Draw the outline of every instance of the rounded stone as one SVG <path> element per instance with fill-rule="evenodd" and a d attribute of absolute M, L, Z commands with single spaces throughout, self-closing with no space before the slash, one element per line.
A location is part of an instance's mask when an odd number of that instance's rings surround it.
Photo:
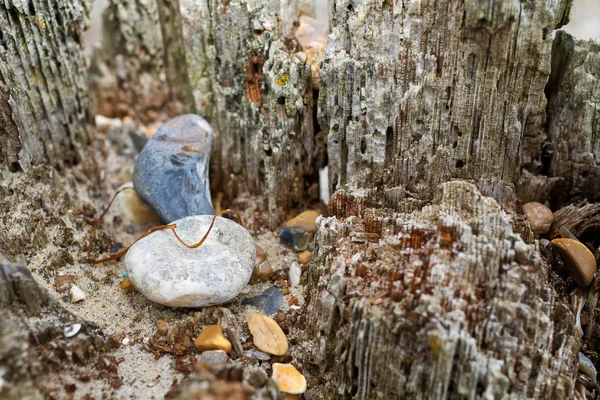
<path fill-rule="evenodd" d="M 189 114 L 177 117 L 162 125 L 143 148 L 135 164 L 133 179 L 135 190 L 144 201 L 167 223 L 188 216 L 210 214 L 215 214 L 211 201 L 208 173 L 213 140 L 213 132 L 208 122 L 198 115 Z"/>
<path fill-rule="evenodd" d="M 307 388 L 307 383 L 305 377 L 291 364 L 273 363 L 273 373 L 272 377 L 282 392 L 292 394 L 301 394 L 305 392 Z"/>
<path fill-rule="evenodd" d="M 151 300 L 171 307 L 201 307 L 222 304 L 236 297 L 248 283 L 252 273 L 256 258 L 256 246 L 254 240 L 248 231 L 238 224 L 228 219 L 217 217 L 214 226 L 207 239 L 201 246 L 193 249 L 187 248 L 176 239 L 172 231 L 168 230 L 156 231 L 140 240 L 131 247 L 125 257 L 125 265 L 128 276 L 137 290 Z M 175 221 L 177 233 L 183 241 L 189 245 L 197 243 L 206 233 L 213 218 L 210 214 L 185 218 Z"/>
<path fill-rule="evenodd" d="M 553 221 L 553 214 L 551 210 L 543 204 L 536 202 L 529 202 L 522 206 L 523 211 L 527 218 L 530 224 L 531 228 L 534 233 L 539 235 L 546 234 L 550 229 L 551 225 Z"/>

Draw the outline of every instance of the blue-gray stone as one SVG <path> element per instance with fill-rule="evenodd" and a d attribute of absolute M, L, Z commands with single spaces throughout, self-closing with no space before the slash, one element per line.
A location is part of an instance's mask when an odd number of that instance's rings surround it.
<path fill-rule="evenodd" d="M 249 305 L 253 306 L 261 311 L 266 315 L 271 316 L 277 313 L 278 309 L 282 307 L 283 301 L 283 294 L 280 288 L 275 286 L 272 286 L 266 290 L 261 294 L 250 298 L 244 299 L 242 302 L 243 305 Z"/>
<path fill-rule="evenodd" d="M 310 229 L 305 227 L 297 226 L 284 227 L 286 228 L 281 229 L 279 237 L 281 242 L 285 245 L 291 247 L 295 251 L 303 251 L 307 249 L 314 236 L 314 229 Z"/>
<path fill-rule="evenodd" d="M 135 189 L 142 199 L 147 202 L 162 219 L 167 223 L 189 216 L 215 214 L 211 201 L 208 172 L 213 139 L 213 132 L 208 122 L 201 117 L 191 114 L 177 117 L 167 122 L 155 133 L 142 150 L 135 165 L 133 179 Z"/>

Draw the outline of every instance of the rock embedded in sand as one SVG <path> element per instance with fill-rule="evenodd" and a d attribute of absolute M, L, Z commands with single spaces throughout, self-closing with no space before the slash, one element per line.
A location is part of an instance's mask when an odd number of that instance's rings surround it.
<path fill-rule="evenodd" d="M 569 271 L 574 280 L 581 286 L 586 287 L 592 282 L 597 269 L 597 264 L 594 256 L 588 248 L 582 243 L 577 240 L 564 238 L 556 238 L 551 242 L 558 250 L 563 260 L 569 269 Z"/>
<path fill-rule="evenodd" d="M 122 290 L 129 291 L 138 291 L 132 283 L 129 277 L 125 277 L 120 283 L 120 287 Z"/>
<path fill-rule="evenodd" d="M 251 276 L 256 257 L 256 248 L 254 240 L 248 231 L 238 224 L 228 219 L 217 217 L 214 226 L 207 239 L 201 246 L 192 249 L 187 248 L 176 239 L 172 231 L 166 230 L 156 231 L 140 240 L 131 247 L 125 257 L 125 265 L 128 276 L 137 290 L 151 300 L 171 307 L 201 307 L 222 304 L 236 297 L 247 284 Z M 208 215 L 203 215 L 183 218 L 174 222 L 177 226 L 176 231 L 182 240 L 189 245 L 197 243 L 207 231 L 213 217 Z"/>
<path fill-rule="evenodd" d="M 257 262 L 254 267 L 253 272 L 249 284 L 256 284 L 256 283 L 268 281 L 273 274 L 273 270 L 271 265 L 267 258 L 261 262 Z"/>
<path fill-rule="evenodd" d="M 298 255 L 297 260 L 300 264 L 305 265 L 306 265 L 311 262 L 310 261 L 312 257 L 312 252 L 308 251 L 305 251 L 299 254 Z"/>
<path fill-rule="evenodd" d="M 288 341 L 280 326 L 273 319 L 261 314 L 253 314 L 248 317 L 248 326 L 250 331 L 253 336 L 253 342 L 258 349 L 266 353 L 280 356 L 285 354 L 288 349 Z"/>
<path fill-rule="evenodd" d="M 549 231 L 554 218 L 552 212 L 549 208 L 542 204 L 537 202 L 529 202 L 522 206 L 523 211 L 529 222 L 532 230 L 534 233 L 540 235 L 545 234 Z"/>
<path fill-rule="evenodd" d="M 313 238 L 315 230 L 303 227 L 295 226 L 286 227 L 281 230 L 279 236 L 282 243 L 296 251 L 303 251 L 307 249 Z"/>
<path fill-rule="evenodd" d="M 231 351 L 232 346 L 229 340 L 224 336 L 222 328 L 220 325 L 212 325 L 203 329 L 202 331 L 196 339 L 194 344 L 197 350 L 202 352 L 209 350 L 221 350 L 227 353 Z"/>
<path fill-rule="evenodd" d="M 309 210 L 301 213 L 297 216 L 287 221 L 284 226 L 287 227 L 291 227 L 296 226 L 315 230 L 314 229 L 316 228 L 315 224 L 316 218 L 320 216 L 319 212 L 313 210 Z"/>
<path fill-rule="evenodd" d="M 187 216 L 210 214 L 215 214 L 211 201 L 208 172 L 213 140 L 213 132 L 208 122 L 201 117 L 193 114 L 178 116 L 162 125 L 145 146 L 141 152 L 135 165 L 133 180 L 136 191 L 144 201 L 150 205 L 165 222 L 171 222 Z"/>
<path fill-rule="evenodd" d="M 291 364 L 273 363 L 273 373 L 272 378 L 278 385 L 281 392 L 292 394 L 301 394 L 305 392 L 307 388 L 306 378 Z"/>
<path fill-rule="evenodd" d="M 121 192 L 117 198 L 117 201 L 122 214 L 126 221 L 139 224 L 151 224 L 155 225 L 160 224 L 161 219 L 147 203 L 138 195 L 133 186 L 133 182 L 129 182 L 120 186 L 117 190 Z"/>
<path fill-rule="evenodd" d="M 275 286 L 271 286 L 259 295 L 249 298 L 243 300 L 241 305 L 250 305 L 256 308 L 262 312 L 267 315 L 272 315 L 276 314 L 278 310 L 283 304 L 283 295 L 282 291 L 279 287 Z"/>
<path fill-rule="evenodd" d="M 222 350 L 209 350 L 201 353 L 200 357 L 200 361 L 209 364 L 213 366 L 221 366 L 226 364 L 228 360 L 228 356 L 226 352 Z"/>

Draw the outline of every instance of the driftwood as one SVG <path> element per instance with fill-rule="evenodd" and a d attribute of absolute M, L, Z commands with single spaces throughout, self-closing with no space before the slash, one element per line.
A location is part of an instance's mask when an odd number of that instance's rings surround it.
<path fill-rule="evenodd" d="M 75 374 L 78 366 L 102 361 L 98 356 L 105 347 L 105 341 L 98 329 L 67 311 L 43 289 L 39 287 L 26 267 L 0 257 L 0 371 L 2 378 L 0 389 L 3 398 L 40 398 L 44 396 L 57 395 L 47 377 L 51 373 Z"/>
<path fill-rule="evenodd" d="M 534 0 L 524 4 L 497 0 L 473 1 L 371 2 L 333 1 L 330 38 L 316 90 L 310 68 L 294 55 L 300 48 L 293 36 L 299 15 L 312 13 L 310 1 L 112 1 L 105 17 L 105 46 L 94 58 L 90 71 L 91 93 L 87 89 L 81 38 L 86 10 L 82 1 L 21 2 L 5 0 L 0 6 L 0 72 L 0 189 L 7 210 L 9 200 L 32 196 L 31 205 L 41 204 L 39 185 L 62 184 L 73 175 L 84 181 L 97 173 L 84 156 L 89 143 L 88 97 L 93 97 L 98 112 L 107 116 L 134 117 L 148 123 L 172 113 L 195 110 L 210 120 L 218 136 L 211 163 L 211 189 L 231 199 L 244 192 L 265 196 L 271 227 L 277 227 L 290 208 L 309 204 L 320 168 L 328 166 L 331 217 L 319 219 L 306 286 L 309 306 L 296 322 L 306 330 L 299 354 L 311 383 L 311 398 L 455 398 L 459 397 L 558 398 L 598 394 L 597 385 L 578 372 L 578 351 L 584 351 L 596 364 L 600 360 L 597 303 L 598 281 L 587 291 L 578 288 L 550 247 L 539 246 L 519 210 L 519 200 L 548 201 L 556 207 L 579 201 L 559 212 L 550 238 L 561 223 L 591 241 L 600 229 L 581 217 L 597 221 L 597 205 L 583 203 L 598 200 L 598 140 L 600 133 L 596 114 L 598 91 L 598 43 L 579 41 L 555 30 L 567 22 L 571 1 Z M 0 291 L 4 323 L 0 323 L 0 359 L 16 371 L 9 381 L 14 396 L 40 391 L 32 363 L 49 364 L 38 343 L 54 343 L 68 355 L 69 363 L 83 361 L 102 349 L 96 332 L 41 293 L 24 269 L 3 261 Z M 0 252 L 32 254 L 49 241 L 48 224 L 60 226 L 60 215 L 72 203 L 64 189 L 58 192 L 64 207 L 50 219 L 25 221 L 26 229 L 14 236 L 15 216 L 0 216 L 0 237 Z M 86 351 L 59 337 L 64 321 L 84 326 L 80 338 Z M 210 380 L 195 375 L 171 394 L 183 396 L 201 380 L 201 389 L 212 390 Z M 50 332 L 50 342 L 23 339 L 43 331 Z M 583 297 L 588 299 L 577 319 Z"/>

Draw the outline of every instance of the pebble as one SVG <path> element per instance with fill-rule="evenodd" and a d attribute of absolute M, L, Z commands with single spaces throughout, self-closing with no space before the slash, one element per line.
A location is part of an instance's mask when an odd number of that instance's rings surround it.
<path fill-rule="evenodd" d="M 296 52 L 295 55 L 299 61 L 303 64 L 306 64 L 308 55 L 307 54 L 306 52 Z"/>
<path fill-rule="evenodd" d="M 101 132 L 105 133 L 112 129 L 118 128 L 122 126 L 122 121 L 117 118 L 109 118 L 99 114 L 95 116 L 95 124 L 97 129 Z"/>
<path fill-rule="evenodd" d="M 563 238 L 572 239 L 578 241 L 577 237 L 570 232 L 570 230 L 563 225 L 559 229 L 560 236 Z"/>
<path fill-rule="evenodd" d="M 69 292 L 69 297 L 72 303 L 75 303 L 80 302 L 86 299 L 87 297 L 86 293 L 80 288 L 77 285 L 73 284 L 70 289 Z"/>
<path fill-rule="evenodd" d="M 200 357 L 200 361 L 215 366 L 221 366 L 226 364 L 228 360 L 228 356 L 226 352 L 222 350 L 209 350 L 201 353 Z"/>
<path fill-rule="evenodd" d="M 266 353 L 280 356 L 285 354 L 288 349 L 288 342 L 286 337 L 279 325 L 273 319 L 261 314 L 253 314 L 248 317 L 248 326 L 253 338 L 254 345 L 260 350 Z"/>
<path fill-rule="evenodd" d="M 243 352 L 244 356 L 257 359 L 258 360 L 263 361 L 267 361 L 271 359 L 271 355 L 256 349 L 251 349 Z"/>
<path fill-rule="evenodd" d="M 557 238 L 551 242 L 558 250 L 561 255 L 564 262 L 569 269 L 571 275 L 576 282 L 583 287 L 587 287 L 592 281 L 597 268 L 596 260 L 591 252 L 585 245 L 578 241 L 573 239 Z"/>
<path fill-rule="evenodd" d="M 289 277 L 290 283 L 292 287 L 298 286 L 301 277 L 302 271 L 302 269 L 300 265 L 295 260 L 290 266 L 289 273 Z"/>
<path fill-rule="evenodd" d="M 117 201 L 123 217 L 127 222 L 141 224 L 151 224 L 155 225 L 159 224 L 163 221 L 146 202 L 138 195 L 133 186 L 133 182 L 129 182 L 120 186 L 117 190 L 122 192 L 117 196 Z"/>
<path fill-rule="evenodd" d="M 250 279 L 249 284 L 256 284 L 256 283 L 268 281 L 273 274 L 273 270 L 271 264 L 267 259 L 261 262 L 257 262 L 254 267 L 252 275 Z"/>
<path fill-rule="evenodd" d="M 307 388 L 306 378 L 291 364 L 273 363 L 273 371 L 272 378 L 278 385 L 281 392 L 292 394 L 301 394 L 305 392 Z"/>
<path fill-rule="evenodd" d="M 130 339 L 126 337 L 126 338 L 123 339 L 122 342 L 123 345 L 128 345 L 130 343 Z"/>
<path fill-rule="evenodd" d="M 539 235 L 546 234 L 550 229 L 551 225 L 553 221 L 553 214 L 551 210 L 543 204 L 536 202 L 529 202 L 522 206 L 523 211 L 529 222 L 532 230 L 534 233 Z"/>
<path fill-rule="evenodd" d="M 299 19 L 299 26 L 295 32 L 295 36 L 298 42 L 304 50 L 312 48 L 325 48 L 328 38 L 329 33 L 326 26 L 316 19 L 306 16 L 301 16 Z"/>
<path fill-rule="evenodd" d="M 168 223 L 181 218 L 194 215 L 215 214 L 211 201 L 208 172 L 214 134 L 208 122 L 198 115 L 188 114 L 172 119 L 163 125 L 152 137 L 140 153 L 134 168 L 133 180 L 135 188 L 140 197 L 150 205 L 164 221 Z"/>
<path fill-rule="evenodd" d="M 251 276 L 256 257 L 256 249 L 254 240 L 248 231 L 237 223 L 225 218 L 217 217 L 213 229 L 205 242 L 200 247 L 193 249 L 186 248 L 175 237 L 172 231 L 157 231 L 141 239 L 130 248 L 125 257 L 125 265 L 128 276 L 137 290 L 153 301 L 170 307 L 201 307 L 222 304 L 236 297 L 246 286 Z M 197 243 L 208 229 L 213 217 L 208 215 L 183 218 L 174 222 L 177 226 L 176 231 L 183 241 L 188 244 Z"/>
<path fill-rule="evenodd" d="M 232 346 L 229 340 L 224 336 L 222 328 L 220 325 L 210 325 L 202 330 L 202 331 L 196 339 L 194 344 L 197 350 L 203 352 L 209 350 L 221 350 L 227 353 L 231 352 Z"/>
<path fill-rule="evenodd" d="M 314 230 L 316 228 L 315 223 L 316 218 L 321 215 L 319 212 L 312 210 L 307 211 L 303 212 L 297 216 L 287 221 L 284 226 L 287 227 L 291 227 L 295 226 L 302 227 Z"/>
<path fill-rule="evenodd" d="M 77 276 L 73 275 L 61 275 L 56 277 L 55 278 L 55 288 L 57 292 L 61 293 L 66 291 L 69 290 L 70 286 L 77 280 Z"/>
<path fill-rule="evenodd" d="M 578 353 L 579 365 L 579 371 L 583 373 L 589 377 L 594 381 L 596 381 L 596 377 L 597 373 L 596 369 L 592 361 L 586 356 L 581 352 Z"/>
<path fill-rule="evenodd" d="M 279 287 L 275 286 L 271 286 L 262 293 L 260 295 L 245 299 L 242 301 L 242 305 L 250 305 L 256 308 L 261 311 L 265 314 L 270 316 L 276 314 L 278 310 L 282 307 L 283 301 L 284 299 L 282 291 Z"/>
<path fill-rule="evenodd" d="M 303 251 L 307 249 L 313 238 L 314 234 L 314 229 L 305 228 L 305 227 L 292 226 L 283 228 L 280 232 L 280 241 L 285 245 L 290 247 L 296 251 Z"/>
<path fill-rule="evenodd" d="M 312 256 L 312 252 L 308 251 L 304 251 L 299 254 L 298 255 L 297 259 L 300 264 L 305 265 L 309 264 L 311 260 Z"/>
<path fill-rule="evenodd" d="M 120 284 L 120 288 L 123 290 L 130 291 L 137 291 L 137 290 L 130 280 L 130 278 L 126 277 L 128 278 L 123 279 Z"/>

